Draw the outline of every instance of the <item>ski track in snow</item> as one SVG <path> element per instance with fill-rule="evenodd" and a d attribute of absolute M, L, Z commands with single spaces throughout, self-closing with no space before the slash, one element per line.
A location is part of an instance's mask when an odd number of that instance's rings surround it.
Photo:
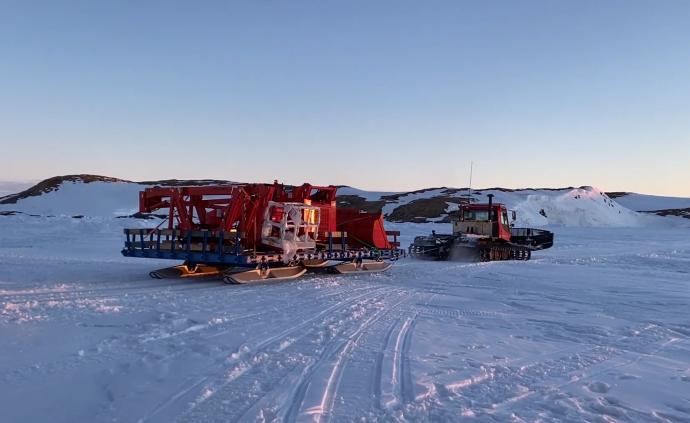
<path fill-rule="evenodd" d="M 249 354 L 244 359 L 234 360 L 230 369 L 219 383 L 214 383 L 207 387 L 213 394 L 196 403 L 194 408 L 212 408 L 218 406 L 215 400 L 220 397 L 223 401 L 227 401 L 228 396 L 249 396 L 249 401 L 240 399 L 233 401 L 229 410 L 225 410 L 220 414 L 223 421 L 233 421 L 238 420 L 249 411 L 237 405 L 247 402 L 250 408 L 266 394 L 262 389 L 257 389 L 252 393 L 252 389 L 258 385 L 274 386 L 267 380 L 278 382 L 282 379 L 285 370 L 292 371 L 291 367 L 275 369 L 267 374 L 265 367 L 261 367 L 266 357 L 267 351 L 283 356 L 284 360 L 288 361 L 296 357 L 290 355 L 290 345 L 297 340 L 303 340 L 314 335 L 316 347 L 321 343 L 319 330 L 326 324 L 338 324 L 335 320 L 344 318 L 341 312 L 345 311 L 345 319 L 348 308 L 360 306 L 366 306 L 368 302 L 380 300 L 383 289 L 374 289 L 373 291 L 347 298 L 333 306 L 322 311 L 315 316 L 261 341 L 253 348 L 248 349 Z M 191 421 L 200 412 L 193 410 Z M 261 371 L 253 371 L 258 364 Z M 202 409 L 202 415 L 208 414 Z M 282 342 L 289 342 L 286 346 Z M 234 417 L 235 412 L 240 415 Z M 273 365 L 267 362 L 266 366 Z M 271 350 L 267 348 L 274 346 Z"/>
<path fill-rule="evenodd" d="M 216 279 L 152 280 L 146 274 L 166 263 L 117 257 L 121 239 L 108 224 L 80 236 L 51 222 L 31 224 L 37 243 L 28 249 L 22 233 L 7 229 L 18 221 L 6 216 L 0 220 L 0 401 L 6 421 L 263 422 L 436 421 L 690 421 L 690 242 L 686 232 L 667 229 L 556 228 L 556 248 L 535 254 L 529 263 L 442 263 L 401 260 L 386 274 L 363 276 L 312 276 L 286 283 L 229 286 Z M 431 225 L 400 225 L 404 234 L 430 231 Z M 66 232 L 72 234 L 67 246 L 60 236 Z"/>

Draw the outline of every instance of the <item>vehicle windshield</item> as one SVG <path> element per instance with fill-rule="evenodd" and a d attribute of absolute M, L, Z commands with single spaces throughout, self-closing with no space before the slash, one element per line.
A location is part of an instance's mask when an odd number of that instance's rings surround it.
<path fill-rule="evenodd" d="M 463 214 L 463 219 L 467 221 L 484 221 L 488 220 L 489 216 L 488 211 L 465 210 Z"/>

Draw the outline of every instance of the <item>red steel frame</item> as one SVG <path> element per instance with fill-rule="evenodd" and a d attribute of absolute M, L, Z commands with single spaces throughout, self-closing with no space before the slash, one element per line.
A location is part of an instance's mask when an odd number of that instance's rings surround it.
<path fill-rule="evenodd" d="M 397 240 L 390 242 L 387 235 L 398 235 L 393 232 L 385 232 L 382 213 L 366 213 L 357 209 L 337 208 L 336 203 L 337 186 L 317 186 L 306 183 L 295 187 L 286 186 L 276 181 L 272 184 L 243 184 L 208 186 L 178 187 L 153 187 L 140 192 L 139 201 L 139 211 L 143 213 L 152 213 L 161 209 L 167 209 L 168 217 L 167 228 L 185 231 L 194 231 L 205 230 L 215 232 L 235 233 L 244 247 L 256 249 L 261 243 L 261 230 L 269 202 L 290 203 L 300 203 L 319 208 L 319 217 L 318 239 L 323 241 L 347 235 L 349 244 L 356 248 L 392 249 L 398 246 Z"/>
<path fill-rule="evenodd" d="M 266 209 L 270 201 L 303 203 L 320 209 L 319 235 L 324 239 L 328 233 L 336 232 L 336 195 L 337 187 L 306 184 L 296 187 L 288 187 L 276 181 L 272 184 L 242 184 L 221 186 L 169 187 L 153 187 L 140 192 L 139 199 L 139 211 L 143 213 L 151 213 L 161 209 L 168 209 L 168 229 L 225 231 L 238 233 L 241 240 L 253 242 L 254 248 L 260 241 L 260 233 Z"/>

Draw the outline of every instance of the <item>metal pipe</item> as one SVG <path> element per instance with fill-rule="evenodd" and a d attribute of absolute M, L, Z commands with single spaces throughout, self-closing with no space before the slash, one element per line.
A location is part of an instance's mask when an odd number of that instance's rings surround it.
<path fill-rule="evenodd" d="M 487 195 L 488 199 L 488 205 L 489 209 L 488 214 L 488 219 L 491 225 L 491 237 L 495 237 L 497 236 L 495 228 L 493 212 L 493 199 L 494 195 L 493 194 L 489 194 Z"/>
<path fill-rule="evenodd" d="M 488 218 L 489 221 L 493 221 L 492 215 L 492 211 L 493 199 L 494 195 L 493 194 L 489 194 L 487 195 L 488 199 L 488 205 L 489 209 Z"/>

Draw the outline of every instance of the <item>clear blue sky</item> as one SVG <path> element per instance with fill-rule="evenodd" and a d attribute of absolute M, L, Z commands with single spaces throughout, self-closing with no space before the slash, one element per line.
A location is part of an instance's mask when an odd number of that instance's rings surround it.
<path fill-rule="evenodd" d="M 466 186 L 470 160 L 475 162 L 474 185 L 507 187 L 593 185 L 606 189 L 690 196 L 690 1 L 279 1 L 214 2 L 126 1 L 4 1 L 0 2 L 0 180 L 40 179 L 65 173 L 94 173 L 130 179 L 201 178 L 346 184 L 368 189 L 405 190 L 431 186 Z"/>

